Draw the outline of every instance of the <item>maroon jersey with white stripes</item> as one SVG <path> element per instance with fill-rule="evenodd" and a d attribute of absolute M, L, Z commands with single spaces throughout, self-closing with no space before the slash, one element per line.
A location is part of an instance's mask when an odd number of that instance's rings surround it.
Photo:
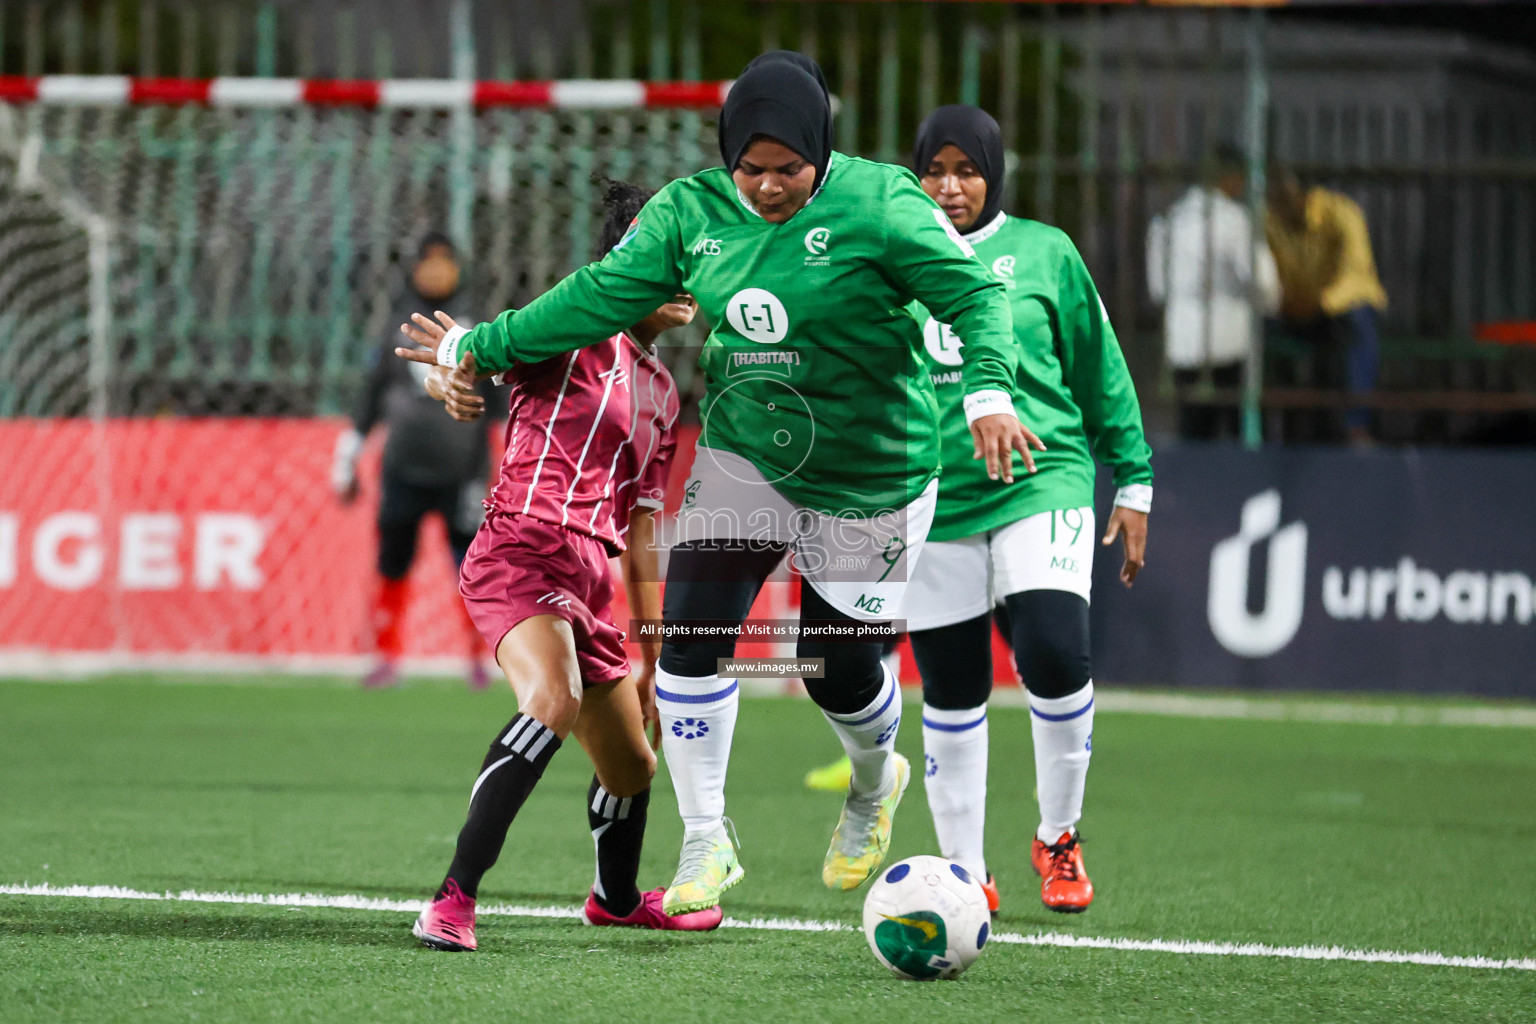
<path fill-rule="evenodd" d="M 639 506 L 661 509 L 671 460 L 675 450 L 679 399 L 673 378 L 657 356 L 621 333 L 588 347 L 533 364 L 517 364 L 505 377 L 512 390 L 505 453 L 490 504 L 502 512 L 524 515 L 593 536 L 615 553 L 623 550 L 632 508 Z"/>

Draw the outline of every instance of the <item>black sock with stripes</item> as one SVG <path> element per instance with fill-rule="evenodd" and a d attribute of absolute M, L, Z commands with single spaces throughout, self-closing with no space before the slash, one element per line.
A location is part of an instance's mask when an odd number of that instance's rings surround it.
<path fill-rule="evenodd" d="M 451 881 L 469 898 L 476 898 L 480 880 L 497 860 L 510 825 L 562 742 L 553 731 L 532 717 L 519 713 L 501 732 L 491 746 L 472 790 L 467 820 L 458 837 L 455 855 L 437 896 L 445 895 Z"/>
<path fill-rule="evenodd" d="M 588 820 L 596 844 L 597 872 L 592 892 L 604 910 L 621 918 L 638 908 L 641 898 L 637 884 L 650 792 L 649 788 L 631 797 L 619 798 L 608 793 L 594 776 L 588 794 Z"/>

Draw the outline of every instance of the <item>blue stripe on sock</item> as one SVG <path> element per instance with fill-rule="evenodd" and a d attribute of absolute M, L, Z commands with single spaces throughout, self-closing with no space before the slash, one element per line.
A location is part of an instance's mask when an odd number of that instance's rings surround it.
<path fill-rule="evenodd" d="M 924 727 L 946 732 L 961 732 L 969 730 L 978 726 L 986 721 L 986 713 L 972 722 L 955 724 L 936 722 L 925 716 L 921 719 Z"/>
<path fill-rule="evenodd" d="M 1075 711 L 1061 715 L 1054 715 L 1042 713 L 1031 706 L 1032 713 L 1043 720 L 1055 722 L 1067 721 L 1079 717 L 1084 714 L 1093 707 L 1093 700 L 1091 697 L 1089 702 L 1083 707 Z"/>
<path fill-rule="evenodd" d="M 726 698 L 737 691 L 739 682 L 733 679 L 728 687 L 714 693 L 698 695 L 675 693 L 663 689 L 658 685 L 655 692 L 658 699 L 683 704 L 700 704 L 709 703 Z"/>
<path fill-rule="evenodd" d="M 843 723 L 851 727 L 861 726 L 873 721 L 885 713 L 897 694 L 899 687 L 893 683 L 888 683 L 889 692 L 885 701 L 877 711 L 862 719 Z"/>

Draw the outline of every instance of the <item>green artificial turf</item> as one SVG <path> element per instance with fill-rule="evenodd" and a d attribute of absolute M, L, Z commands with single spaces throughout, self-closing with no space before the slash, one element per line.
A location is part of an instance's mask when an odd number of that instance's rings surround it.
<path fill-rule="evenodd" d="M 998 945 L 957 982 L 900 983 L 877 966 L 859 934 L 724 930 L 703 936 L 586 929 L 571 921 L 483 916 L 476 955 L 444 955 L 414 945 L 408 913 L 0 895 L 0 1021 L 490 1020 L 951 1021 L 1536 1021 L 1536 972 Z M 1536 958 L 1536 733 L 1529 729 L 1212 720 L 1112 713 L 1098 715 L 1083 837 L 1099 899 L 1086 915 L 1056 916 L 1041 908 L 1027 854 L 1034 813 L 1027 711 L 993 709 L 988 857 L 1004 894 L 998 931 L 1320 946 Z M 140 676 L 84 683 L 0 682 L 0 883 L 104 884 L 143 889 L 425 897 L 442 877 L 484 747 L 514 710 L 505 692 L 469 693 L 436 681 L 371 693 L 306 679 L 177 686 Z M 745 700 L 728 796 L 748 876 L 725 900 L 728 915 L 858 921 L 862 895 L 825 891 L 818 871 L 839 799 L 803 789 L 801 776 L 837 753 L 831 733 L 806 701 Z M 576 906 L 592 878 L 584 804 L 591 767 L 573 743 L 556 757 L 481 890 L 481 902 Z M 642 884 L 668 881 L 682 830 L 664 777 L 655 790 Z M 936 851 L 921 784 L 914 783 L 897 821 L 891 859 Z M 911 713 L 900 746 L 919 765 L 921 734 Z"/>

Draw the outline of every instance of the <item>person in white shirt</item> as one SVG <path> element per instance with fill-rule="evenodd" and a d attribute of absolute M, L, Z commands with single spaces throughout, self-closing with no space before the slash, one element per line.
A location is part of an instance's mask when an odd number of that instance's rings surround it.
<path fill-rule="evenodd" d="M 1179 434 L 1184 439 L 1219 439 L 1238 436 L 1238 406 L 1229 403 L 1205 404 L 1195 393 L 1202 375 L 1208 372 L 1212 386 L 1222 390 L 1241 388 L 1249 358 L 1260 342 L 1261 316 L 1277 312 L 1281 291 L 1275 263 L 1262 229 L 1256 230 L 1248 207 L 1241 201 L 1246 187 L 1245 158 L 1234 146 L 1219 146 L 1213 184 L 1191 186 L 1165 213 L 1153 219 L 1147 235 L 1147 271 L 1150 296 L 1164 307 L 1165 356 L 1171 368 L 1179 402 Z"/>

